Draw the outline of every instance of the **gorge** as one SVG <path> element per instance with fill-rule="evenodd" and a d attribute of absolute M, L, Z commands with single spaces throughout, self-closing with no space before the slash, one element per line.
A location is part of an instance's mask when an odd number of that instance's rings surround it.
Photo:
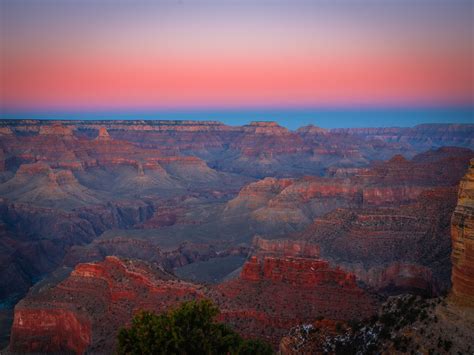
<path fill-rule="evenodd" d="M 375 316 L 390 298 L 408 294 L 436 299 L 447 294 L 448 311 L 439 310 L 440 314 L 456 314 L 458 308 L 471 309 L 474 298 L 472 241 L 474 125 L 423 125 L 410 128 L 326 129 L 308 125 L 293 132 L 273 122 L 253 122 L 244 126 L 228 126 L 216 121 L 98 121 L 0 120 L 0 309 L 1 347 L 12 353 L 55 352 L 95 353 L 115 348 L 117 329 L 126 325 L 140 308 L 159 312 L 188 299 L 210 298 L 222 310 L 218 318 L 246 337 L 256 337 L 270 342 L 276 350 L 284 337 L 301 324 L 314 324 L 329 331 Z M 471 324 L 467 315 L 462 321 Z"/>

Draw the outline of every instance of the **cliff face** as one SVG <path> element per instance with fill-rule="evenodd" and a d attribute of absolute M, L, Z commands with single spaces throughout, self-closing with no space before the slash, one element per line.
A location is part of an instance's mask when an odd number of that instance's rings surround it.
<path fill-rule="evenodd" d="M 167 141 L 159 148 L 141 146 L 132 141 L 124 140 L 120 133 L 126 133 L 130 128 L 134 132 L 151 132 L 152 127 L 107 121 L 103 124 L 90 122 L 45 122 L 24 120 L 20 121 L 1 121 L 0 150 L 0 222 L 5 228 L 0 233 L 0 265 L 6 270 L 22 270 L 15 279 L 10 272 L 0 273 L 0 295 L 2 299 L 23 293 L 34 280 L 53 270 L 62 263 L 62 259 L 72 247 L 90 243 L 97 236 L 110 228 L 129 228 L 135 225 L 142 225 L 154 215 L 156 196 L 163 197 L 188 194 L 223 195 L 238 189 L 249 179 L 218 172 L 212 169 L 199 157 L 179 154 L 179 146 L 167 150 Z M 184 124 L 160 125 L 156 131 L 169 133 L 184 132 L 210 132 L 217 125 Z M 157 223 L 172 224 L 172 220 Z"/>
<path fill-rule="evenodd" d="M 474 158 L 470 163 L 469 169 L 467 173 L 461 181 L 459 189 L 457 205 L 452 217 L 451 225 L 452 247 L 452 261 L 453 265 L 452 272 L 452 299 L 458 304 L 474 307 Z"/>
<path fill-rule="evenodd" d="M 217 286 L 217 297 L 219 304 L 224 304 L 221 319 L 231 324 L 243 334 L 249 336 L 260 334 L 261 337 L 277 344 L 281 336 L 293 326 L 312 321 L 320 316 L 338 320 L 360 319 L 370 316 L 376 308 L 378 302 L 357 285 L 355 275 L 331 266 L 329 262 L 318 257 L 318 247 L 305 241 L 269 240 L 258 238 L 254 242 L 254 253 L 243 266 L 240 277 Z"/>
<path fill-rule="evenodd" d="M 471 132 L 474 127 L 474 125 L 446 124 L 424 124 L 409 128 L 399 128 L 395 127 L 385 128 L 362 128 L 334 129 L 330 132 L 339 133 L 343 133 L 361 137 L 368 140 L 375 139 L 387 142 L 399 142 L 420 147 L 434 147 L 454 145 L 450 142 L 456 141 L 458 146 L 472 147 L 474 137 Z"/>
<path fill-rule="evenodd" d="M 290 232 L 301 230 L 297 237 L 316 242 L 321 248 L 322 257 L 327 258 L 356 274 L 358 278 L 376 290 L 388 293 L 412 292 L 434 295 L 450 289 L 450 243 L 449 232 L 451 215 L 455 206 L 457 185 L 465 171 L 465 166 L 473 154 L 469 149 L 449 147 L 420 154 L 409 160 L 401 156 L 395 156 L 387 162 L 378 162 L 367 168 L 344 170 L 344 177 L 331 176 L 325 177 L 307 177 L 295 179 L 266 179 L 247 185 L 236 198 L 228 202 L 226 211 L 229 215 L 236 214 L 245 215 L 259 223 Z"/>
<path fill-rule="evenodd" d="M 274 122 L 256 122 L 240 127 L 231 127 L 215 121 L 200 122 L 190 121 L 70 121 L 4 120 L 0 122 L 2 139 L 8 147 L 8 155 L 30 159 L 35 158 L 38 154 L 22 148 L 22 143 L 33 144 L 44 152 L 55 153 L 57 161 L 65 146 L 77 145 L 77 140 L 101 143 L 107 142 L 104 147 L 94 148 L 106 150 L 108 147 L 132 149 L 136 148 L 157 149 L 161 155 L 176 155 L 183 151 L 201 157 L 209 164 L 221 171 L 236 172 L 259 178 L 266 176 L 291 176 L 307 174 L 321 174 L 328 166 L 341 165 L 347 167 L 365 165 L 373 160 L 384 160 L 398 153 L 408 156 L 436 147 L 452 145 L 473 148 L 473 125 L 431 125 L 420 126 L 410 129 L 355 129 L 326 131 L 313 126 L 303 127 L 296 132 L 292 132 Z M 80 149 L 82 155 L 88 153 L 84 149 Z"/>
<path fill-rule="evenodd" d="M 342 287 L 356 288 L 355 280 L 355 276 L 347 273 L 341 270 L 332 270 L 327 261 L 293 257 L 287 256 L 283 258 L 277 257 L 265 256 L 261 261 L 257 256 L 252 256 L 248 262 L 243 267 L 240 277 L 242 280 L 257 281 L 263 281 L 267 280 L 275 282 L 280 282 L 290 284 L 299 287 L 317 287 L 329 282 L 334 282 Z"/>
<path fill-rule="evenodd" d="M 80 354 L 86 350 L 92 352 L 108 352 L 116 347 L 116 331 L 131 320 L 134 313 L 141 309 L 145 309 L 160 312 L 181 301 L 202 297 L 202 294 L 196 286 L 176 280 L 173 276 L 160 269 L 138 261 L 126 261 L 113 257 L 107 257 L 104 262 L 96 264 L 79 264 L 68 278 L 56 285 L 43 285 L 39 290 L 32 289 L 28 296 L 16 306 L 9 349 L 14 352 L 74 352 Z"/>
<path fill-rule="evenodd" d="M 289 179 L 266 178 L 245 186 L 234 199 L 228 202 L 226 209 L 227 215 L 243 214 L 247 213 L 249 217 L 261 223 L 273 224 L 283 230 L 288 226 L 297 230 L 309 225 L 314 218 L 318 218 L 338 208 L 359 209 L 378 207 L 398 208 L 403 205 L 415 203 L 430 190 L 455 186 L 463 174 L 465 165 L 473 155 L 472 150 L 461 148 L 442 148 L 432 152 L 415 156 L 411 161 L 398 155 L 386 162 L 378 162 L 367 168 L 344 171 L 344 177 L 330 176 L 322 177 L 306 176 L 301 178 Z"/>
<path fill-rule="evenodd" d="M 152 215 L 153 206 L 140 202 L 131 203 L 126 201 L 111 203 L 109 205 L 89 206 L 78 208 L 73 211 L 36 206 L 25 202 L 15 202 L 1 201 L 0 219 L 3 223 L 3 229 L 0 229 L 0 267 L 4 270 L 21 270 L 16 277 L 11 277 L 10 273 L 0 273 L 0 297 L 5 298 L 26 291 L 33 281 L 52 271 L 61 264 L 64 256 L 71 247 L 90 243 L 96 236 L 113 227 L 125 227 L 140 223 Z"/>
<path fill-rule="evenodd" d="M 456 202 L 456 187 L 440 188 L 425 190 L 416 200 L 399 206 L 388 205 L 338 209 L 314 220 L 313 224 L 300 234 L 299 237 L 320 244 L 322 257 L 331 259 L 335 263 L 355 273 L 359 279 L 380 292 L 392 293 L 403 292 L 411 292 L 435 295 L 450 288 L 450 239 L 449 235 L 450 217 Z"/>
<path fill-rule="evenodd" d="M 300 240 L 296 241 L 285 239 L 270 240 L 262 238 L 263 237 L 256 236 L 253 241 L 253 247 L 261 254 L 273 255 L 274 254 L 282 254 L 286 256 L 316 258 L 316 259 L 320 257 L 320 249 L 318 245 L 313 244 L 309 242 Z"/>
<path fill-rule="evenodd" d="M 21 352 L 49 353 L 60 352 L 73 352 L 77 354 L 83 354 L 91 342 L 91 328 L 90 321 L 76 312 L 63 309 L 19 309 L 15 314 L 11 343 L 11 350 Z"/>
<path fill-rule="evenodd" d="M 256 157 L 265 160 L 271 161 L 275 156 L 283 154 L 293 154 L 301 152 L 305 149 L 302 142 L 301 138 L 296 134 L 283 127 L 279 126 L 276 122 L 251 122 L 250 124 L 242 127 L 242 132 L 239 136 L 233 143 L 231 147 L 242 152 L 243 158 Z"/>
<path fill-rule="evenodd" d="M 180 281 L 159 266 L 138 261 L 107 257 L 103 262 L 78 264 L 70 275 L 58 283 L 46 280 L 30 290 L 27 296 L 16 307 L 9 350 L 16 352 L 64 352 L 71 351 L 76 353 L 109 351 L 116 346 L 116 333 L 119 328 L 127 324 L 138 310 L 143 309 L 159 312 L 185 300 L 207 297 L 215 301 L 221 309 L 220 320 L 234 326 L 242 335 L 265 338 L 276 345 L 282 335 L 295 325 L 322 315 L 332 319 L 355 319 L 371 316 L 378 302 L 357 285 L 354 275 L 330 266 L 328 262 L 317 258 L 317 247 L 303 241 L 270 241 L 259 238 L 255 242 L 255 254 L 245 265 L 239 278 L 210 288 Z"/>

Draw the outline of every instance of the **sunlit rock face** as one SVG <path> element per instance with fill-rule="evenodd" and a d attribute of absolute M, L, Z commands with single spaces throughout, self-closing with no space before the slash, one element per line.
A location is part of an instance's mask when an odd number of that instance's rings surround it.
<path fill-rule="evenodd" d="M 318 250 L 306 242 L 286 241 L 273 242 L 260 239 L 255 246 L 263 245 L 261 252 L 256 251 L 245 265 L 239 278 L 213 287 L 206 287 L 181 281 L 156 264 L 150 264 L 139 261 L 108 257 L 103 262 L 78 264 L 70 274 L 55 282 L 45 282 L 31 290 L 28 294 L 16 307 L 9 350 L 16 352 L 103 352 L 116 346 L 116 334 L 119 328 L 129 323 L 134 314 L 141 309 L 161 312 L 182 301 L 206 297 L 211 299 L 222 309 L 218 320 L 231 324 L 239 332 L 246 336 L 262 336 L 276 345 L 281 337 L 294 325 L 322 315 L 330 319 L 359 319 L 372 315 L 377 306 L 377 300 L 357 286 L 355 276 L 340 269 L 330 266 L 328 262 L 311 256 Z"/>
<path fill-rule="evenodd" d="M 452 262 L 453 266 L 452 273 L 452 297 L 455 302 L 461 305 L 466 305 L 474 307 L 474 159 L 470 161 L 469 170 L 461 181 L 459 188 L 458 201 L 457 205 L 452 217 L 451 231 L 452 241 Z"/>
<path fill-rule="evenodd" d="M 47 285 L 30 291 L 27 297 L 16 306 L 9 349 L 14 352 L 59 353 L 72 352 L 81 354 L 87 351 L 105 353 L 112 352 L 116 345 L 116 334 L 121 327 L 129 323 L 135 313 L 142 309 L 160 312 L 182 301 L 204 297 L 198 286 L 180 281 L 159 267 L 137 261 L 128 261 L 113 257 L 107 257 L 103 262 L 79 264 L 68 277 L 56 285 Z"/>
<path fill-rule="evenodd" d="M 77 354 L 83 354 L 91 342 L 91 328 L 90 321 L 85 317 L 70 310 L 53 308 L 51 309 L 19 309 L 15 314 L 10 350 L 17 352 L 49 353 L 62 352 L 73 352 Z"/>

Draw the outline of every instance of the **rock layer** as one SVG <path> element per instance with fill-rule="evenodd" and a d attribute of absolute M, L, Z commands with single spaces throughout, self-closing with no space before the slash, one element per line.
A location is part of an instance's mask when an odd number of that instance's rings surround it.
<path fill-rule="evenodd" d="M 305 238 L 308 245 L 315 241 L 321 246 L 308 248 L 287 242 L 282 244 L 262 242 L 259 253 L 269 259 L 257 259 L 255 274 L 244 272 L 243 285 L 252 285 L 249 295 L 262 285 L 275 283 L 309 288 L 324 282 L 301 270 L 306 264 L 300 258 L 329 260 L 330 264 L 307 264 L 329 275 L 337 265 L 378 290 L 431 289 L 435 293 L 449 285 L 449 223 L 447 219 L 454 207 L 454 187 L 464 173 L 466 159 L 472 158 L 472 151 L 466 148 L 446 147 L 421 154 L 416 154 L 445 144 L 473 148 L 473 125 L 425 125 L 408 129 L 388 128 L 369 130 L 323 130 L 313 126 L 291 131 L 273 122 L 256 122 L 240 127 L 231 127 L 215 121 L 70 121 L 0 120 L 0 270 L 0 303 L 17 301 L 35 281 L 65 263 L 73 267 L 77 262 L 100 260 L 108 255 L 115 254 L 178 266 L 194 261 L 225 254 L 233 247 L 247 248 L 254 234 L 280 236 L 307 228 L 307 232 L 296 238 Z M 246 314 L 251 318 L 264 319 L 282 323 L 277 315 L 252 308 Z M 98 238 L 103 232 L 120 229 L 118 238 Z M 274 253 L 280 248 L 284 248 L 287 261 Z M 295 297 L 289 286 L 283 286 L 288 292 L 288 302 Z M 301 273 L 301 285 L 295 277 Z M 171 199 L 180 200 L 173 205 Z"/>
<path fill-rule="evenodd" d="M 104 262 L 95 264 L 79 264 L 68 278 L 56 285 L 47 285 L 38 290 L 32 289 L 28 296 L 16 306 L 9 350 L 15 352 L 25 352 L 56 353 L 73 352 L 81 354 L 87 351 L 93 353 L 112 352 L 116 345 L 116 334 L 119 328 L 126 325 L 137 311 L 143 309 L 160 312 L 181 301 L 203 297 L 202 292 L 194 285 L 179 281 L 163 270 L 138 261 L 127 261 L 112 257 L 107 257 Z"/>
<path fill-rule="evenodd" d="M 357 285 L 355 275 L 333 266 L 328 262 L 315 256 L 316 246 L 304 241 L 268 240 L 257 238 L 254 245 L 255 251 L 243 267 L 240 277 L 217 286 L 217 301 L 224 306 L 221 319 L 232 325 L 246 336 L 260 336 L 276 345 L 283 334 L 295 325 L 312 321 L 320 316 L 336 320 L 360 319 L 371 316 L 377 307 L 377 300 Z M 304 253 L 307 257 L 296 256 L 295 250 L 304 251 L 311 249 L 311 253 Z"/>
<path fill-rule="evenodd" d="M 255 245 L 265 245 L 261 255 L 257 250 L 245 266 L 239 278 L 210 288 L 180 281 L 156 264 L 152 265 L 139 261 L 107 257 L 103 262 L 78 264 L 69 276 L 58 283 L 45 281 L 30 290 L 27 297 L 16 306 L 9 350 L 15 352 L 69 352 L 82 353 L 86 351 L 91 353 L 109 351 L 116 346 L 116 334 L 119 328 L 129 323 L 134 314 L 142 309 L 161 312 L 182 301 L 206 297 L 215 301 L 221 309 L 220 320 L 231 325 L 244 336 L 257 337 L 269 340 L 276 346 L 282 335 L 295 325 L 321 315 L 333 319 L 358 319 L 372 315 L 378 302 L 357 285 L 354 275 L 330 266 L 328 262 L 317 258 L 284 255 L 288 251 L 294 255 L 295 250 L 308 251 L 312 254 L 315 249 L 306 242 L 284 241 L 274 242 L 259 239 Z M 252 277 L 250 269 L 254 263 L 257 277 Z M 264 248 L 272 244 L 271 251 Z"/>
<path fill-rule="evenodd" d="M 452 239 L 452 262 L 453 266 L 452 271 L 452 297 L 457 304 L 474 307 L 474 159 L 471 160 L 469 170 L 460 183 L 457 205 L 452 217 L 451 231 Z"/>

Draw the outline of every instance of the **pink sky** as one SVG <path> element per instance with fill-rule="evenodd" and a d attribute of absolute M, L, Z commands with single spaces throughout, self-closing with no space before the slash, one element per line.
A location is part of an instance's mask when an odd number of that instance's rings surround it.
<path fill-rule="evenodd" d="M 92 1 L 83 6 L 48 1 L 42 6 L 27 0 L 22 8 L 9 1 L 3 2 L 1 37 L 0 96 L 2 107 L 21 110 L 78 108 L 93 109 L 200 107 L 403 105 L 464 105 L 473 103 L 473 54 L 469 2 L 463 1 L 421 3 L 405 1 L 400 6 L 390 0 L 386 2 L 359 1 L 357 6 L 347 1 L 335 1 L 336 5 L 321 0 L 310 3 L 277 1 L 256 5 L 246 2 L 224 5 L 211 2 L 188 2 L 160 1 L 138 5 L 124 0 L 115 8 Z"/>

